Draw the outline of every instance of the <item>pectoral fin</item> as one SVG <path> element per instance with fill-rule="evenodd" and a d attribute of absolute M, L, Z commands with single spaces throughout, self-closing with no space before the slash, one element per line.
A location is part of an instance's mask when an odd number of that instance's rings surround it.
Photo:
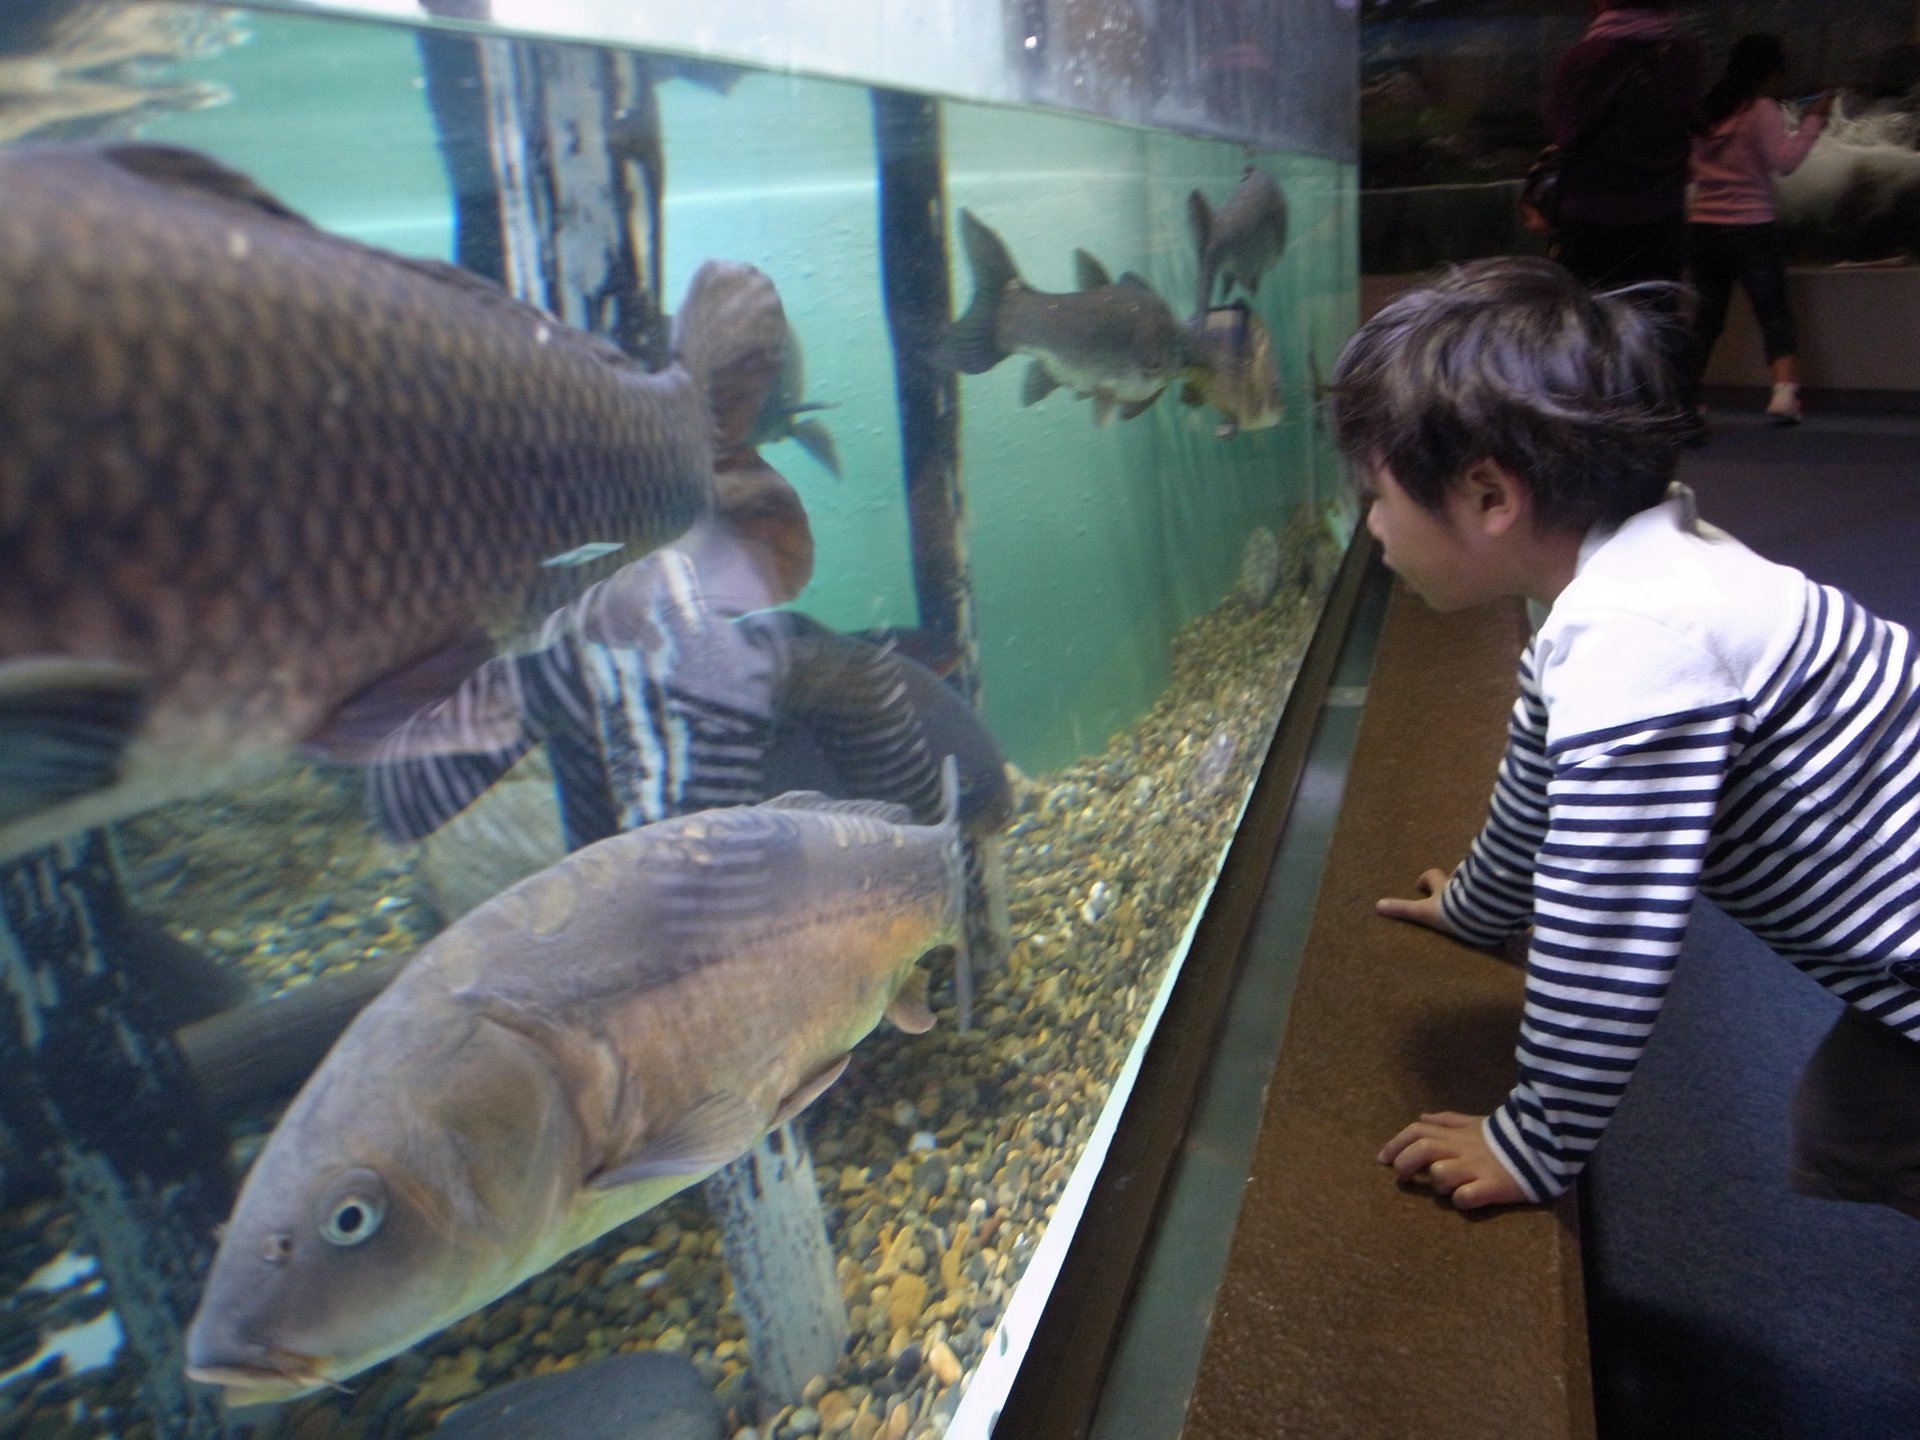
<path fill-rule="evenodd" d="M 305 742 L 305 749 L 322 758 L 352 764 L 364 764 L 393 753 L 387 742 L 407 722 L 427 707 L 452 698 L 493 656 L 493 645 L 485 633 L 475 629 L 455 637 L 439 648 L 379 678 L 342 704 L 321 728 Z M 502 749 L 519 737 L 517 717 L 495 717 L 498 729 L 468 725 L 452 747 L 464 752 Z M 422 730 L 414 732 L 419 741 L 444 732 Z"/>
<path fill-rule="evenodd" d="M 1143 400 L 1126 403 L 1120 406 L 1119 413 L 1120 417 L 1123 421 L 1133 419 L 1143 413 L 1154 404 L 1161 392 L 1157 390 L 1154 394 Z"/>
<path fill-rule="evenodd" d="M 818 421 L 807 420 L 791 425 L 791 438 L 809 455 L 826 469 L 837 479 L 843 476 L 835 439 L 825 425 Z"/>
<path fill-rule="evenodd" d="M 927 1000 L 928 977 L 925 971 L 915 969 L 887 1007 L 885 1017 L 904 1033 L 920 1034 L 932 1029 L 936 1022 Z"/>
<path fill-rule="evenodd" d="M 842 1055 L 807 1078 L 796 1089 L 783 1099 L 769 1129 L 775 1129 L 791 1120 L 836 1082 L 847 1068 L 850 1056 Z"/>
<path fill-rule="evenodd" d="M 1023 406 L 1031 406 L 1037 403 L 1058 388 L 1060 382 L 1051 374 L 1041 362 L 1036 360 L 1029 367 L 1024 378 L 1021 402 Z"/>
<path fill-rule="evenodd" d="M 143 720 L 147 686 L 145 674 L 133 667 L 107 662 L 50 657 L 0 663 L 0 821 L 21 816 L 114 784 L 125 749 Z"/>
<path fill-rule="evenodd" d="M 587 1182 L 590 1190 L 603 1191 L 654 1179 L 692 1177 L 709 1173 L 745 1153 L 770 1127 L 737 1092 L 723 1091 L 707 1096 L 661 1131 L 649 1137 L 639 1151 L 621 1163 L 600 1171 Z"/>

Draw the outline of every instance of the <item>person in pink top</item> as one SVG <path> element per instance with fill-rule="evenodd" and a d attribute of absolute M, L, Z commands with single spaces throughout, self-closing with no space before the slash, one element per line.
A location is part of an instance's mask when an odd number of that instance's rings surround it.
<path fill-rule="evenodd" d="M 1784 50 L 1777 34 L 1750 34 L 1732 46 L 1725 73 L 1705 98 L 1707 129 L 1692 140 L 1688 241 L 1692 282 L 1698 298 L 1694 328 L 1696 374 L 1703 372 L 1724 326 L 1735 281 L 1745 288 L 1760 326 L 1773 385 L 1767 412 L 1776 424 L 1796 425 L 1801 417 L 1794 327 L 1787 297 L 1784 251 L 1777 229 L 1775 177 L 1793 172 L 1811 149 L 1831 106 L 1830 92 L 1809 103 L 1797 130 L 1790 131 L 1778 94 L 1785 75 Z"/>

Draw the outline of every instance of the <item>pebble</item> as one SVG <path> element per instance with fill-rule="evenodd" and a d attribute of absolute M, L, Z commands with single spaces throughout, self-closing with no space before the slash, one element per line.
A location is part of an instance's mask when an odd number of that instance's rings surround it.
<path fill-rule="evenodd" d="M 932 1346 L 927 1355 L 928 1367 L 942 1385 L 952 1385 L 959 1380 L 963 1372 L 958 1357 L 943 1339 Z"/>
<path fill-rule="evenodd" d="M 896 1329 L 911 1330 L 918 1322 L 925 1305 L 928 1289 L 926 1281 L 916 1274 L 908 1273 L 900 1276 L 892 1285 L 887 1304 L 887 1320 Z"/>

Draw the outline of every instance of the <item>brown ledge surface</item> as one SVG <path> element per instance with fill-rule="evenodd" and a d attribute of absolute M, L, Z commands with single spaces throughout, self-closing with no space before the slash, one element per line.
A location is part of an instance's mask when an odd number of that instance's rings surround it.
<path fill-rule="evenodd" d="M 1465 1216 L 1421 1190 L 1400 1187 L 1374 1157 L 1383 1142 L 1423 1110 L 1488 1111 L 1509 1087 L 1523 980 L 1518 967 L 1427 931 L 1375 917 L 1371 905 L 1380 894 L 1407 893 L 1423 868 L 1456 864 L 1481 822 L 1503 742 L 1525 620 L 1517 601 L 1441 616 L 1396 583 L 1254 1159 L 1183 1440 L 1292 1436 L 1325 1439 L 1591 1440 L 1594 1430 L 1577 1227 L 1573 1202 Z"/>

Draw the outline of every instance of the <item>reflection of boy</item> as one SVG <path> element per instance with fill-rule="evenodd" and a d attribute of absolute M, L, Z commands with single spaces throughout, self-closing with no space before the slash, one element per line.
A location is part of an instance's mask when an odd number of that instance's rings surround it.
<path fill-rule="evenodd" d="M 1796 1190 L 1886 1202 L 1920 1218 L 1920 1044 L 1920 969 L 1920 669 L 1910 632 L 1696 520 L 1689 491 L 1672 484 L 1679 416 L 1656 313 L 1619 295 L 1592 295 L 1552 263 L 1510 258 L 1477 263 L 1391 303 L 1364 326 L 1343 353 L 1330 396 L 1338 443 L 1369 475 L 1370 525 L 1394 571 L 1438 609 L 1519 594 L 1550 608 L 1520 666 L 1521 691 L 1486 826 L 1453 876 L 1427 871 L 1419 898 L 1381 901 L 1379 911 L 1486 945 L 1533 926 L 1516 1086 L 1491 1117 L 1427 1114 L 1390 1140 L 1380 1156 L 1405 1178 L 1422 1172 L 1459 1207 L 1551 1198 L 1571 1183 L 1611 1117 L 1665 997 L 1696 894 L 1704 894 L 1850 1006 L 1809 1069 L 1796 1105 Z"/>

